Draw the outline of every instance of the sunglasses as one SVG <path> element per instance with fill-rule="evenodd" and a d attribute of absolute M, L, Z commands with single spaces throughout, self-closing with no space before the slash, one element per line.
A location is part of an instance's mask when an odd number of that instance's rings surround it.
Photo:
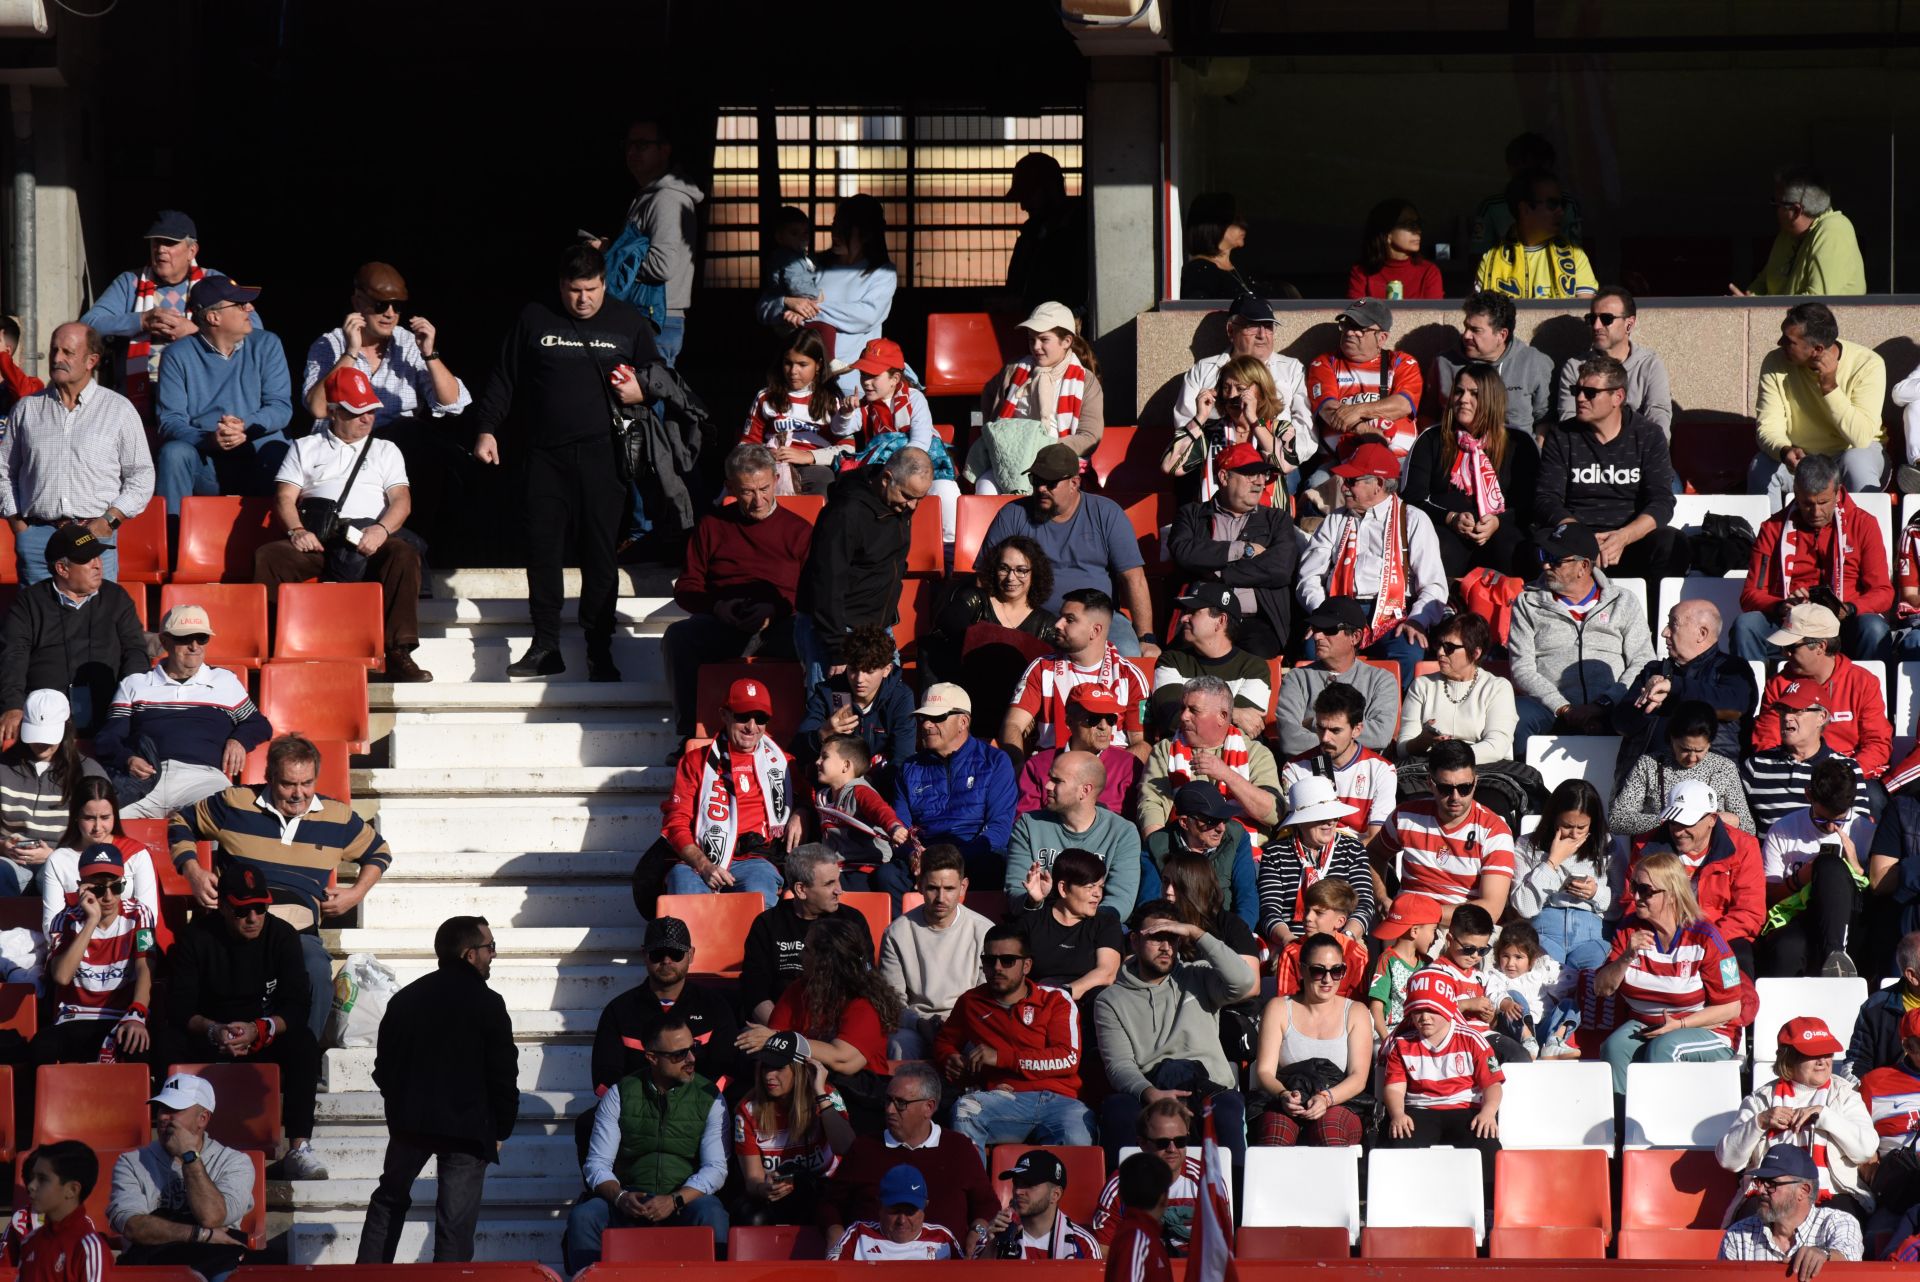
<path fill-rule="evenodd" d="M 662 1050 L 656 1051 L 650 1050 L 646 1053 L 655 1058 L 677 1062 L 693 1060 L 697 1053 L 695 1047 L 690 1046 L 685 1048 L 674 1050 Z"/>
<path fill-rule="evenodd" d="M 1636 881 L 1632 883 L 1631 889 L 1637 900 L 1644 901 L 1660 893 L 1664 893 L 1663 889 L 1654 886 L 1648 883 L 1641 883 Z"/>
<path fill-rule="evenodd" d="M 1020 962 L 1028 960 L 1025 955 L 999 954 L 983 954 L 981 958 L 982 966 L 988 969 L 1004 968 L 1015 968 Z"/>
<path fill-rule="evenodd" d="M 1617 389 L 1602 387 L 1594 387 L 1582 384 L 1577 386 L 1573 389 L 1576 396 L 1582 400 L 1593 399 Z"/>
<path fill-rule="evenodd" d="M 1493 946 L 1491 943 L 1483 945 L 1467 945 L 1463 943 L 1456 943 L 1451 946 L 1461 954 L 1468 957 L 1478 957 L 1483 956 L 1492 951 Z"/>
<path fill-rule="evenodd" d="M 1824 831 L 1835 831 L 1845 826 L 1849 821 L 1849 817 L 1845 816 L 1830 818 L 1825 818 L 1814 816 L 1809 816 L 1814 826 Z"/>
<path fill-rule="evenodd" d="M 1086 725 L 1093 726 L 1103 726 L 1111 728 L 1117 726 L 1119 717 L 1112 714 L 1099 714 L 1081 713 Z"/>
<path fill-rule="evenodd" d="M 1445 657 L 1466 649 L 1464 643 L 1453 641 L 1440 641 L 1435 644 L 1435 650 L 1438 655 Z"/>
<path fill-rule="evenodd" d="M 1164 1152 L 1174 1150 L 1184 1150 L 1186 1146 L 1185 1137 L 1146 1138 L 1142 1143 L 1142 1147 L 1147 1150 L 1157 1152 Z"/>
<path fill-rule="evenodd" d="M 391 312 L 398 316 L 403 314 L 404 310 L 402 301 L 390 300 L 374 300 L 368 299 L 360 310 L 373 315 L 380 315 Z"/>
<path fill-rule="evenodd" d="M 916 715 L 915 719 L 922 724 L 939 724 L 958 714 L 951 712 L 935 715 Z"/>
<path fill-rule="evenodd" d="M 736 723 L 755 724 L 763 726 L 770 724 L 770 714 L 758 711 L 734 712 L 732 717 Z"/>
<path fill-rule="evenodd" d="M 677 963 L 683 960 L 687 955 L 686 950 L 671 947 L 653 949 L 648 954 L 650 962 L 656 964 L 667 961 Z"/>
<path fill-rule="evenodd" d="M 244 905 L 225 905 L 234 917 L 243 919 L 267 914 L 268 909 L 266 905 L 257 903 Z"/>
<path fill-rule="evenodd" d="M 98 893 L 108 894 L 119 896 L 125 891 L 125 879 L 115 879 L 108 881 L 88 881 L 82 884 Z"/>
<path fill-rule="evenodd" d="M 1437 797 L 1461 797 L 1470 796 L 1475 792 L 1477 785 L 1477 780 L 1463 784 L 1447 784 L 1436 781 L 1432 782 L 1431 786 L 1434 793 Z"/>
<path fill-rule="evenodd" d="M 170 635 L 165 639 L 176 645 L 195 646 L 206 646 L 210 640 L 210 636 L 206 634 Z"/>
<path fill-rule="evenodd" d="M 1609 327 L 1621 319 L 1621 316 L 1609 313 L 1596 312 L 1589 315 L 1588 319 L 1590 323 L 1597 323 L 1605 327 Z"/>
<path fill-rule="evenodd" d="M 1306 975 L 1313 980 L 1338 980 L 1344 978 L 1348 972 L 1348 966 L 1343 963 L 1330 966 L 1311 965 L 1306 968 Z"/>

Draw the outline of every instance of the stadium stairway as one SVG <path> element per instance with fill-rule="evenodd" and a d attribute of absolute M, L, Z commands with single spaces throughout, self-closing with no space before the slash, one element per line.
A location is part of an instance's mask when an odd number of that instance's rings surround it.
<path fill-rule="evenodd" d="M 508 682 L 504 667 L 530 640 L 525 574 L 518 570 L 466 570 L 436 575 L 434 599 L 421 602 L 422 641 L 416 657 L 437 679 L 428 685 L 371 686 L 374 767 L 353 772 L 355 808 L 375 818 L 394 851 L 394 865 L 348 927 L 326 932 L 336 959 L 371 952 L 392 968 L 403 984 L 431 970 L 434 928 L 448 916 L 470 912 L 489 918 L 499 946 L 490 981 L 510 1009 L 520 1051 L 521 1122 L 488 1179 L 475 1251 L 481 1260 L 537 1260 L 558 1268 L 565 1212 L 579 1189 L 573 1119 L 592 1106 L 589 1061 L 592 1032 L 606 1000 L 640 980 L 640 930 L 629 892 L 631 866 L 655 836 L 671 770 L 663 765 L 672 739 L 659 635 L 677 614 L 665 571 L 623 571 L 614 654 L 626 680 L 613 685 L 587 683 L 582 639 L 572 624 L 577 575 L 568 571 L 566 675 L 550 681 Z M 280 1184 L 269 1191 L 292 1264 L 353 1263 L 366 1205 L 381 1172 L 386 1136 L 370 1047 L 326 1051 L 314 1144 L 333 1178 Z M 416 1188 L 398 1259 L 430 1259 L 435 1167 L 430 1162 Z"/>

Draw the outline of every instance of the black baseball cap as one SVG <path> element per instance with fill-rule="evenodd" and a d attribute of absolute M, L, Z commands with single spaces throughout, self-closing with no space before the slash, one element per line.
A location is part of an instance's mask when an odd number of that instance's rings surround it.
<path fill-rule="evenodd" d="M 1176 790 L 1173 799 L 1175 813 L 1183 816 L 1222 820 L 1234 818 L 1241 814 L 1241 809 L 1221 793 L 1216 785 L 1208 781 L 1196 780 L 1182 785 Z"/>
<path fill-rule="evenodd" d="M 219 878 L 218 889 L 221 902 L 235 907 L 272 904 L 272 895 L 264 874 L 256 864 L 239 860 L 232 860 L 227 863 Z"/>
<path fill-rule="evenodd" d="M 1010 1169 L 1000 1172 L 998 1178 L 1008 1180 L 1014 1185 L 1024 1187 L 1042 1183 L 1052 1183 L 1064 1189 L 1067 1183 L 1067 1177 L 1064 1165 L 1056 1156 L 1046 1150 L 1036 1149 L 1023 1153 Z"/>
<path fill-rule="evenodd" d="M 45 551 L 45 563 L 50 571 L 57 561 L 64 560 L 74 563 L 84 563 L 100 557 L 105 551 L 113 549 L 115 545 L 96 536 L 84 525 L 76 522 L 57 528 L 48 540 Z"/>
<path fill-rule="evenodd" d="M 811 1046 L 806 1038 L 792 1031 L 778 1031 L 769 1036 L 755 1056 L 757 1062 L 763 1065 L 776 1068 L 804 1062 L 811 1056 Z"/>
<path fill-rule="evenodd" d="M 1243 293 L 1234 299 L 1229 311 L 1230 316 L 1245 323 L 1264 324 L 1275 324 L 1275 314 L 1267 300 L 1253 293 Z"/>
<path fill-rule="evenodd" d="M 1185 610 L 1212 609 L 1223 613 L 1237 620 L 1241 614 L 1236 593 L 1219 580 L 1202 580 L 1192 585 L 1187 592 L 1177 599 L 1178 606 Z"/>
<path fill-rule="evenodd" d="M 1571 557 L 1579 557 L 1596 562 L 1599 557 L 1599 545 L 1591 529 L 1577 522 L 1571 522 L 1537 533 L 1536 540 L 1545 561 L 1550 563 Z"/>
<path fill-rule="evenodd" d="M 184 212 L 176 210 L 160 210 L 145 234 L 144 239 L 174 242 L 197 239 L 197 231 L 193 219 Z"/>
<path fill-rule="evenodd" d="M 661 916 L 649 922 L 643 940 L 643 951 L 667 948 L 689 951 L 693 948 L 690 930 L 682 920 L 671 916 Z"/>
<path fill-rule="evenodd" d="M 1304 623 L 1309 630 L 1330 631 L 1360 631 L 1368 625 L 1367 617 L 1359 603 L 1350 597 L 1329 597 L 1311 612 Z"/>
<path fill-rule="evenodd" d="M 1391 331 L 1393 318 L 1391 310 L 1384 301 L 1370 298 L 1351 300 L 1337 315 L 1335 319 L 1346 319 L 1364 328 L 1376 327 L 1384 331 Z"/>

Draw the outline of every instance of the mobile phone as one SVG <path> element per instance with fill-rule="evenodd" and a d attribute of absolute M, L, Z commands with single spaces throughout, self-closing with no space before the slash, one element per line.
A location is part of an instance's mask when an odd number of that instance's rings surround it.
<path fill-rule="evenodd" d="M 771 1179 L 786 1182 L 790 1182 L 796 1179 L 804 1170 L 797 1160 L 789 1159 L 780 1163 L 770 1174 Z"/>
<path fill-rule="evenodd" d="M 344 531 L 343 536 L 349 545 L 357 547 L 363 540 L 363 529 L 353 526 L 347 526 Z"/>
<path fill-rule="evenodd" d="M 850 708 L 853 702 L 852 695 L 848 692 L 836 692 L 830 692 L 830 700 L 833 712 L 837 713 L 843 709 Z"/>

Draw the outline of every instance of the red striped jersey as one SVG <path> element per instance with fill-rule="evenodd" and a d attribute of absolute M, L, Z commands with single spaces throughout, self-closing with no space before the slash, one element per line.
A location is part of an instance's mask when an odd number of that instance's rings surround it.
<path fill-rule="evenodd" d="M 1152 686 L 1135 664 L 1111 648 L 1103 664 L 1085 669 L 1059 654 L 1032 661 L 1022 675 L 1013 695 L 1013 705 L 1031 715 L 1035 721 L 1035 750 L 1064 746 L 1068 739 L 1067 700 L 1073 691 L 1084 684 L 1109 690 L 1122 708 L 1119 729 L 1123 733 L 1142 733 L 1141 706 L 1150 696 Z"/>
<path fill-rule="evenodd" d="M 843 433 L 841 420 L 835 416 L 822 423 L 811 416 L 811 392 L 788 393 L 789 409 L 784 413 L 774 410 L 766 391 L 762 390 L 756 397 L 741 436 L 741 441 L 771 446 L 789 444 L 797 448 L 822 449 L 850 442 L 857 419 L 847 418 Z"/>
<path fill-rule="evenodd" d="M 1671 939 L 1663 942 L 1649 924 L 1637 917 L 1628 917 L 1616 933 L 1607 962 L 1627 956 L 1633 931 L 1644 928 L 1655 935 L 1655 946 L 1632 957 L 1616 995 L 1633 1018 L 1652 1024 L 1664 1023 L 1670 1016 L 1684 1016 L 1701 1010 L 1707 1006 L 1740 1002 L 1742 982 L 1738 962 L 1715 926 L 1704 920 L 1680 928 Z M 1737 1043 L 1738 1033 L 1731 1025 L 1716 1030 L 1731 1043 Z"/>
<path fill-rule="evenodd" d="M 1868 1106 L 1875 1129 L 1879 1136 L 1879 1152 L 1883 1155 L 1902 1146 L 1913 1131 L 1920 1128 L 1920 1077 L 1901 1066 L 1902 1062 L 1872 1070 L 1860 1080 L 1860 1094 Z"/>
<path fill-rule="evenodd" d="M 1478 999 L 1491 999 L 1491 994 L 1486 974 L 1480 971 L 1466 971 L 1457 966 L 1444 953 L 1427 964 L 1427 969 L 1434 969 L 1446 975 L 1452 985 L 1456 1003 Z M 1462 1011 L 1461 1019 L 1478 1031 L 1485 1032 L 1490 1026 L 1490 1022 Z"/>
<path fill-rule="evenodd" d="M 1392 1037 L 1385 1060 L 1385 1082 L 1406 1084 L 1406 1108 L 1461 1109 L 1483 1105 L 1487 1087 L 1504 1082 L 1504 1075 L 1490 1046 L 1481 1034 L 1465 1024 L 1455 1023 L 1435 1046 L 1409 1028 Z"/>
<path fill-rule="evenodd" d="M 1359 363 L 1348 362 L 1336 351 L 1319 355 L 1309 363 L 1306 373 L 1308 402 L 1315 419 L 1315 428 L 1330 453 L 1337 452 L 1340 434 L 1331 432 L 1319 415 L 1327 402 L 1376 401 L 1380 399 L 1381 368 L 1379 358 Z M 1374 431 L 1385 435 L 1396 457 L 1406 457 L 1419 433 L 1412 414 L 1397 418 L 1362 420 L 1350 432 Z M 1423 381 L 1418 361 L 1397 349 L 1394 353 L 1390 394 L 1405 393 L 1416 407 L 1422 401 Z"/>
<path fill-rule="evenodd" d="M 737 1159 L 744 1165 L 757 1159 L 764 1171 L 770 1174 L 784 1162 L 794 1161 L 809 1173 L 829 1176 L 839 1165 L 839 1157 L 833 1151 L 817 1118 L 808 1135 L 796 1138 L 790 1134 L 788 1109 L 776 1106 L 774 1113 L 775 1129 L 763 1134 L 755 1123 L 755 1112 L 750 1098 L 741 1100 L 734 1117 L 734 1146 Z M 832 1094 L 838 1100 L 838 1091 Z"/>
<path fill-rule="evenodd" d="M 1331 777 L 1338 800 L 1354 809 L 1352 813 L 1338 822 L 1358 834 L 1375 824 L 1384 825 L 1394 811 L 1397 794 L 1397 773 L 1393 764 L 1377 753 L 1363 746 L 1346 765 L 1331 767 Z M 1316 773 L 1316 759 L 1325 757 L 1316 749 L 1289 760 L 1282 772 L 1281 789 L 1284 794 L 1298 781 Z M 1327 773 L 1328 764 L 1319 768 L 1319 773 Z"/>
<path fill-rule="evenodd" d="M 917 1239 L 906 1243 L 897 1243 L 888 1238 L 876 1221 L 860 1221 L 849 1226 L 827 1255 L 827 1260 L 896 1261 L 963 1259 L 960 1243 L 950 1230 L 935 1224 L 924 1224 Z"/>
<path fill-rule="evenodd" d="M 1392 814 L 1379 835 L 1385 851 L 1402 853 L 1401 891 L 1419 894 L 1445 905 L 1459 905 L 1476 893 L 1480 876 L 1491 875 L 1515 878 L 1515 855 L 1513 837 L 1504 819 L 1476 800 L 1463 820 L 1451 829 L 1442 828 L 1434 798 L 1403 802 Z"/>
<path fill-rule="evenodd" d="M 121 899 L 119 917 L 102 923 L 94 932 L 72 982 L 56 987 L 57 1024 L 78 1020 L 119 1020 L 127 1014 L 136 990 L 131 966 L 136 955 L 150 957 L 155 953 L 153 908 L 137 901 Z M 77 903 L 64 910 L 54 921 L 47 948 L 50 958 L 66 946 L 85 925 L 84 911 Z"/>

